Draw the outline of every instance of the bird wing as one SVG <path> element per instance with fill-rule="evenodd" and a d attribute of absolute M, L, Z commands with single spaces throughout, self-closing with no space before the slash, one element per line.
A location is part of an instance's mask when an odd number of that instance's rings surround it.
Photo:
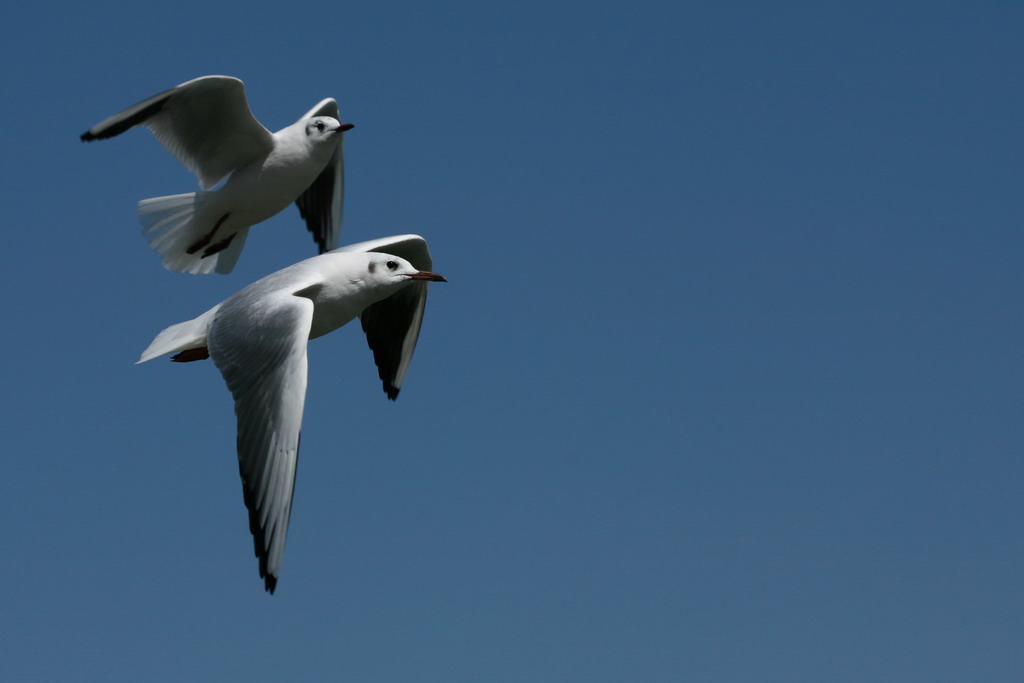
<path fill-rule="evenodd" d="M 417 280 L 394 294 L 366 308 L 360 316 L 360 320 L 386 393 L 389 399 L 396 400 L 412 359 L 422 323 L 429 283 Z M 390 254 L 404 258 L 419 270 L 432 270 L 432 261 L 425 240 L 417 235 L 403 235 L 378 239 L 347 246 L 335 251 L 378 252 Z"/>
<path fill-rule="evenodd" d="M 312 300 L 294 293 L 317 283 L 310 281 L 268 293 L 248 289 L 224 302 L 209 330 L 208 343 L 210 354 L 225 380 L 234 398 L 237 421 L 237 449 L 244 496 L 261 577 L 265 579 L 266 590 L 273 593 L 276 586 L 290 517 L 307 380 L 307 345 L 314 307 Z"/>
<path fill-rule="evenodd" d="M 296 204 L 321 253 L 335 249 L 339 240 L 344 188 L 344 171 L 343 150 L 344 138 L 343 133 L 334 154 L 316 179 L 296 200 Z M 326 98 L 303 116 L 301 120 L 317 116 L 330 116 L 340 122 L 340 111 L 334 98 Z"/>
<path fill-rule="evenodd" d="M 81 135 L 83 141 L 114 137 L 134 126 L 140 125 L 150 129 L 158 140 L 192 172 L 197 175 L 202 189 L 210 189 L 241 165 L 269 153 L 273 148 L 273 135 L 254 118 L 247 103 L 243 81 L 229 76 L 204 76 L 184 83 L 147 99 L 97 124 Z"/>

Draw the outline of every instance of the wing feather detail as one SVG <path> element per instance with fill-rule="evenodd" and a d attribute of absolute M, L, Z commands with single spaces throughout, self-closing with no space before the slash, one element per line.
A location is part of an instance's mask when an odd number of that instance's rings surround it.
<path fill-rule="evenodd" d="M 273 135 L 255 119 L 248 105 L 242 80 L 226 76 L 206 76 L 188 81 L 145 100 L 97 124 L 81 135 L 83 141 L 114 137 L 135 126 L 144 126 L 198 178 L 202 189 L 210 189 L 240 166 L 270 152 L 274 147 Z"/>
<path fill-rule="evenodd" d="M 296 205 L 321 254 L 336 249 L 340 236 L 344 189 L 344 137 L 341 138 L 333 155 L 316 179 L 296 200 Z M 340 110 L 334 98 L 326 98 L 304 115 L 303 119 L 318 116 L 328 116 L 340 121 Z"/>
<path fill-rule="evenodd" d="M 360 316 L 360 321 L 373 355 L 384 390 L 390 400 L 396 400 L 411 363 L 423 320 L 428 290 L 428 282 L 415 282 L 389 297 L 366 308 Z M 411 234 L 372 240 L 344 247 L 336 251 L 378 252 L 390 254 L 404 258 L 419 270 L 432 270 L 432 260 L 425 241 L 421 236 Z"/>
<path fill-rule="evenodd" d="M 210 353 L 234 397 L 237 422 L 237 450 L 244 497 L 260 573 L 268 593 L 275 590 L 286 539 L 292 503 L 307 380 L 306 348 L 313 314 L 313 301 L 285 292 L 255 299 L 244 290 L 223 304 L 208 333 Z"/>

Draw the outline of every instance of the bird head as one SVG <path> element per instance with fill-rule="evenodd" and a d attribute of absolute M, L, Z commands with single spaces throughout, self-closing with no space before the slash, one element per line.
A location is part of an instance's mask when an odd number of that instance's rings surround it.
<path fill-rule="evenodd" d="M 350 123 L 342 123 L 333 117 L 323 116 L 315 116 L 306 120 L 305 127 L 305 133 L 308 138 L 315 142 L 332 140 L 346 131 L 351 129 L 355 126 Z"/>
<path fill-rule="evenodd" d="M 413 281 L 442 282 L 447 282 L 446 278 L 437 273 L 417 269 L 408 261 L 398 256 L 382 253 L 371 252 L 366 254 L 366 267 L 365 278 L 371 286 L 389 289 L 403 286 Z"/>

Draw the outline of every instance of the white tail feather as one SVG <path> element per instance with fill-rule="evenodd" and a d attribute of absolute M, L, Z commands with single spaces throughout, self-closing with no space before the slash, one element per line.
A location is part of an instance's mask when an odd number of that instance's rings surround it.
<path fill-rule="evenodd" d="M 239 257 L 246 240 L 250 228 L 246 227 L 239 231 L 227 247 L 217 254 L 207 258 L 217 258 L 216 265 L 216 272 L 222 274 L 230 273 L 234 267 Z"/>
<path fill-rule="evenodd" d="M 170 270 L 194 274 L 208 274 L 214 272 L 226 273 L 230 272 L 239 256 L 247 230 L 241 231 L 223 251 L 204 257 L 201 249 L 192 254 L 187 253 L 187 249 L 204 237 L 210 226 L 195 225 L 193 218 L 199 208 L 211 193 L 200 192 L 145 199 L 138 203 L 138 215 L 140 223 L 144 226 L 143 235 L 162 259 L 164 266 Z"/>
<path fill-rule="evenodd" d="M 194 319 L 173 325 L 160 332 L 142 354 L 136 364 L 142 363 L 159 356 L 195 348 L 200 348 L 207 345 L 207 330 L 220 306 L 220 304 Z"/>

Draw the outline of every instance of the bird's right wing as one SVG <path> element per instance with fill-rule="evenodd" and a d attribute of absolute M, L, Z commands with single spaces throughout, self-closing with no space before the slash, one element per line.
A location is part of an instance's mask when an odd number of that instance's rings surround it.
<path fill-rule="evenodd" d="M 313 302 L 289 289 L 270 293 L 245 290 L 223 303 L 208 331 L 208 349 L 234 397 L 237 420 L 237 449 L 244 496 L 261 577 L 268 591 L 274 593 L 284 549 L 292 502 L 307 379 L 307 345 L 313 312 Z"/>
<path fill-rule="evenodd" d="M 145 100 L 97 124 L 81 135 L 83 142 L 113 137 L 134 126 L 140 125 L 149 128 L 161 143 L 198 177 L 202 189 L 210 189 L 241 165 L 270 152 L 273 148 L 273 135 L 254 118 L 248 105 L 242 80 L 226 76 L 206 76 L 188 81 Z"/>
<path fill-rule="evenodd" d="M 422 324 L 429 282 L 413 282 L 394 294 L 366 308 L 360 316 L 360 321 L 373 355 L 383 387 L 389 399 L 396 400 L 410 365 Z M 421 236 L 409 234 L 372 240 L 344 247 L 335 251 L 380 252 L 404 258 L 419 270 L 432 270 L 432 260 L 425 241 Z"/>
<path fill-rule="evenodd" d="M 334 153 L 322 171 L 310 186 L 295 201 L 301 215 L 319 248 L 319 253 L 324 253 L 336 248 L 339 240 L 344 190 L 344 162 L 343 157 L 344 133 L 339 141 Z M 304 115 L 300 120 L 318 116 L 329 116 L 341 122 L 339 108 L 334 98 L 326 98 Z"/>

